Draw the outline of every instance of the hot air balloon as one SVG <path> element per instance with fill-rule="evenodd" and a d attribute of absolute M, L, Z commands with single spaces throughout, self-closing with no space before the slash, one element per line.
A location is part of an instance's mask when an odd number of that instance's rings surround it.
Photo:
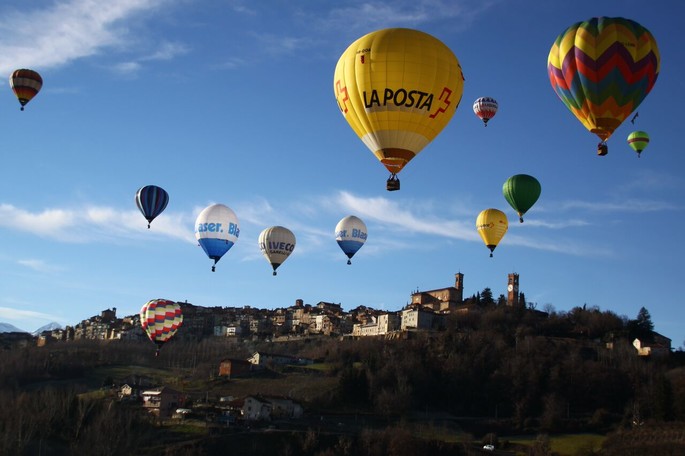
<path fill-rule="evenodd" d="M 358 217 L 350 215 L 345 217 L 338 222 L 335 229 L 335 234 L 337 243 L 348 258 L 347 265 L 351 264 L 351 259 L 355 254 L 364 244 L 367 238 L 367 229 L 365 223 Z"/>
<path fill-rule="evenodd" d="M 494 250 L 505 234 L 508 228 L 508 221 L 506 215 L 498 209 L 491 208 L 482 211 L 478 216 L 476 222 L 476 227 L 485 244 L 490 251 L 490 257 L 492 257 Z"/>
<path fill-rule="evenodd" d="M 476 116 L 483 120 L 485 126 L 487 126 L 488 121 L 495 116 L 498 109 L 498 104 L 496 100 L 492 98 L 488 97 L 481 97 L 476 100 L 473 105 L 473 109 Z"/>
<path fill-rule="evenodd" d="M 641 153 L 647 146 L 650 140 L 649 136 L 646 132 L 642 131 L 634 131 L 628 135 L 627 140 L 630 147 L 637 152 L 639 158 Z"/>
<path fill-rule="evenodd" d="M 183 315 L 179 304 L 173 301 L 162 299 L 154 299 L 147 302 L 140 310 L 140 322 L 143 329 L 147 334 L 150 340 L 157 345 L 156 356 L 158 356 L 162 345 L 172 338 L 177 332 L 183 321 Z"/>
<path fill-rule="evenodd" d="M 274 226 L 261 231 L 258 242 L 262 253 L 270 263 L 273 269 L 273 276 L 277 275 L 276 269 L 284 262 L 293 251 L 295 247 L 296 241 L 294 234 L 287 228 L 280 226 Z"/>
<path fill-rule="evenodd" d="M 13 72 L 9 78 L 10 86 L 20 103 L 22 112 L 24 110 L 24 106 L 36 96 L 42 87 L 43 81 L 41 76 L 36 71 L 28 69 L 18 69 Z"/>
<path fill-rule="evenodd" d="M 654 86 L 660 70 L 660 54 L 655 39 L 649 31 L 637 22 L 623 18 L 598 17 L 574 24 L 558 36 L 549 53 L 547 67 L 552 87 L 562 101 L 588 130 L 599 137 L 598 155 L 606 155 L 608 148 L 606 142 L 616 129 L 637 108 Z"/>
<path fill-rule="evenodd" d="M 150 228 L 150 224 L 158 215 L 162 213 L 167 206 L 169 199 L 168 193 L 160 187 L 153 185 L 148 185 L 140 188 L 136 193 L 135 198 L 135 202 L 138 208 L 148 222 L 148 229 Z"/>
<path fill-rule="evenodd" d="M 541 190 L 541 186 L 538 180 L 530 175 L 522 174 L 517 174 L 507 179 L 503 185 L 502 191 L 505 198 L 511 206 L 518 214 L 520 222 L 523 223 L 523 215 L 533 206 L 540 196 Z"/>
<path fill-rule="evenodd" d="M 237 240 L 240 234 L 239 223 L 236 214 L 228 207 L 222 204 L 214 204 L 203 209 L 196 219 L 195 228 L 195 236 L 201 246 L 209 258 L 213 260 L 212 272 L 215 272 L 215 265 L 221 258 L 234 244 Z"/>
<path fill-rule="evenodd" d="M 341 56 L 335 68 L 333 87 L 339 109 L 356 134 L 391 174 L 386 187 L 388 191 L 399 190 L 398 173 L 441 132 L 451 119 L 461 100 L 463 89 L 463 76 L 458 59 L 448 47 L 433 36 L 416 30 L 400 28 L 388 28 L 369 33 L 353 42 Z"/>

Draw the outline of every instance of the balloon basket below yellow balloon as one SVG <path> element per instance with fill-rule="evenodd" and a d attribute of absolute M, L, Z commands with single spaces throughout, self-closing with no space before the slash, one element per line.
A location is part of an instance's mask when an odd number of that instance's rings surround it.
<path fill-rule="evenodd" d="M 386 185 L 387 192 L 388 191 L 395 191 L 400 190 L 400 182 L 396 175 L 392 174 L 388 179 Z"/>

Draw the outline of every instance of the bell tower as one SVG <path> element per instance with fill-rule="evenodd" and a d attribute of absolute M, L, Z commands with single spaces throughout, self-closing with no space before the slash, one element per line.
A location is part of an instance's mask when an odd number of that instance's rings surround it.
<path fill-rule="evenodd" d="M 461 273 L 456 273 L 455 276 L 455 287 L 457 291 L 456 300 L 459 304 L 463 304 L 463 279 L 464 275 Z"/>
<path fill-rule="evenodd" d="M 511 307 L 519 305 L 519 274 L 515 273 L 508 274 L 507 297 L 507 305 Z"/>

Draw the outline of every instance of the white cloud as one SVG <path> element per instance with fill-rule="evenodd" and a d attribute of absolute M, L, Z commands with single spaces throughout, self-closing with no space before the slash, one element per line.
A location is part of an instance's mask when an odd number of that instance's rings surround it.
<path fill-rule="evenodd" d="M 130 38 L 130 32 L 124 25 L 127 19 L 135 18 L 145 11 L 151 11 L 170 2 L 170 0 L 112 0 L 104 2 L 97 0 L 69 0 L 55 3 L 50 7 L 30 10 L 24 3 L 21 12 L 16 7 L 6 6 L 0 10 L 0 48 L 4 49 L 0 57 L 0 71 L 7 74 L 19 67 L 45 68 L 61 66 L 75 59 L 93 55 L 106 48 L 120 45 Z"/>
<path fill-rule="evenodd" d="M 46 313 L 9 307 L 4 307 L 0 306 L 0 320 L 10 320 L 16 322 L 25 322 L 28 320 L 38 320 L 46 322 L 56 321 L 65 324 L 64 318 Z M 36 328 L 42 325 L 40 322 L 36 322 Z M 28 328 L 21 328 L 26 330 Z"/>
<path fill-rule="evenodd" d="M 56 272 L 62 270 L 62 268 L 49 264 L 45 261 L 40 259 L 21 259 L 16 262 L 21 265 L 36 271 L 49 273 Z"/>
<path fill-rule="evenodd" d="M 378 238 L 373 245 L 380 250 L 413 248 L 412 236 L 424 236 L 423 249 L 432 241 L 438 243 L 441 238 L 482 243 L 475 226 L 474 212 L 462 207 L 443 208 L 431 200 L 393 200 L 383 197 L 367 197 L 356 195 L 348 191 L 341 191 L 335 194 L 284 205 L 257 195 L 250 200 L 236 202 L 232 207 L 238 216 L 244 235 L 255 238 L 262 229 L 275 225 L 287 226 L 298 238 L 298 256 L 328 244 L 338 219 L 332 220 L 326 214 L 358 215 L 369 225 L 382 228 L 393 235 Z M 93 205 L 69 208 L 51 208 L 34 212 L 7 204 L 0 204 L 0 226 L 63 242 L 83 243 L 96 242 L 118 243 L 143 239 L 148 224 L 138 211 Z M 529 216 L 523 225 L 512 218 L 504 243 L 575 255 L 609 255 L 610 249 L 556 237 L 543 240 L 544 233 L 562 233 L 569 228 L 584 228 L 595 224 L 584 220 L 581 215 L 575 218 L 552 220 Z M 198 206 L 187 212 L 164 212 L 152 222 L 156 240 L 173 239 L 196 244 L 193 229 L 194 221 L 203 207 Z M 636 211 L 675 210 L 674 204 L 632 201 L 624 203 L 571 201 L 553 207 L 563 212 L 571 209 L 591 212 L 600 211 Z M 50 268 L 36 260 L 25 260 L 24 266 L 36 268 Z"/>
<path fill-rule="evenodd" d="M 384 224 L 398 228 L 406 232 L 430 234 L 465 240 L 474 240 L 479 238 L 475 228 L 475 221 L 462 221 L 442 219 L 436 215 L 428 213 L 416 213 L 406 209 L 407 203 L 403 201 L 402 208 L 398 203 L 382 197 L 364 198 L 358 197 L 347 192 L 340 192 L 337 199 L 338 204 L 363 219 L 375 220 Z M 421 205 L 422 208 L 430 205 Z"/>
<path fill-rule="evenodd" d="M 582 227 L 592 225 L 588 222 L 583 220 L 577 219 L 565 219 L 557 221 L 547 221 L 542 219 L 531 217 L 524 216 L 524 223 L 525 227 L 539 227 L 553 229 L 557 230 L 572 227 Z M 514 219 L 514 221 L 518 222 L 518 219 Z M 517 224 L 513 225 L 516 226 Z M 510 226 L 511 229 L 511 223 Z"/>
<path fill-rule="evenodd" d="M 254 6 L 257 4 L 249 1 L 237 0 L 231 0 L 227 2 L 232 9 L 232 10 L 238 13 L 250 15 L 255 15 L 258 13 L 250 6 Z"/>
<path fill-rule="evenodd" d="M 237 57 L 232 57 L 228 58 L 222 63 L 215 66 L 221 69 L 228 69 L 230 70 L 247 66 L 250 62 L 247 60 Z"/>
<path fill-rule="evenodd" d="M 118 73 L 125 75 L 129 75 L 137 73 L 141 69 L 142 65 L 140 63 L 133 61 L 123 62 L 116 64 L 112 66 L 112 70 Z"/>
<path fill-rule="evenodd" d="M 437 211 L 426 212 L 425 208 L 432 208 L 431 204 L 416 203 L 414 208 L 411 202 L 403 201 L 399 203 L 382 197 L 362 198 L 343 191 L 336 198 L 337 204 L 365 220 L 374 221 L 393 227 L 398 228 L 397 232 L 408 234 L 423 234 L 460 240 L 478 242 L 482 241 L 475 227 L 475 217 L 467 216 L 460 215 L 460 219 L 443 218 Z M 513 233 L 511 227 L 502 242 L 506 244 L 579 256 L 607 256 L 612 254 L 610 249 L 563 239 L 542 239 L 539 234 L 532 236 Z M 524 222 L 532 227 L 558 230 L 569 227 L 589 225 L 581 220 L 574 219 L 557 222 L 528 221 Z M 400 236 L 392 241 L 398 243 L 392 248 L 400 248 L 405 244 Z"/>
<path fill-rule="evenodd" d="M 153 53 L 149 55 L 141 57 L 140 61 L 161 60 L 170 60 L 179 55 L 185 54 L 189 52 L 189 47 L 180 43 L 176 43 L 166 42 L 161 44 L 159 48 Z"/>
<path fill-rule="evenodd" d="M 664 201 L 644 200 L 633 198 L 626 198 L 618 202 L 596 201 L 584 201 L 574 200 L 561 202 L 555 207 L 559 210 L 583 210 L 595 212 L 597 211 L 608 212 L 645 213 L 663 211 L 678 211 L 683 209 L 683 206 Z"/>
<path fill-rule="evenodd" d="M 0 204 L 0 225 L 14 230 L 26 232 L 45 238 L 55 239 L 64 242 L 85 243 L 106 240 L 117 240 L 139 238 L 147 227 L 147 223 L 139 212 L 132 210 L 123 211 L 111 208 L 96 206 L 89 206 L 78 209 L 73 208 L 69 209 L 60 208 L 54 209 L 47 209 L 41 212 L 32 212 L 7 204 Z M 153 221 L 157 234 L 194 243 L 196 242 L 192 233 L 193 219 L 186 215 L 171 212 L 162 214 Z"/>
<path fill-rule="evenodd" d="M 468 27 L 477 15 L 490 8 L 500 1 L 470 0 L 396 0 L 398 1 L 374 2 L 368 1 L 350 2 L 344 6 L 332 9 L 325 17 L 316 19 L 322 28 L 351 29 L 369 31 L 384 27 L 415 27 L 427 22 L 438 20 L 451 20 L 453 28 L 460 29 Z"/>

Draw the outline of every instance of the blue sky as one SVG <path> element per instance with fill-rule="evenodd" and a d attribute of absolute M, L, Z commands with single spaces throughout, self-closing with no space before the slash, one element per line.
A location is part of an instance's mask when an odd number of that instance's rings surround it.
<path fill-rule="evenodd" d="M 683 105 L 682 2 L 490 0 L 339 1 L 115 0 L 106 3 L 89 0 L 34 1 L 0 5 L 0 73 L 8 76 L 15 68 L 30 67 L 43 75 L 44 88 L 22 113 L 8 85 L 0 95 L 0 236 L 0 321 L 31 331 L 50 321 L 72 325 L 115 306 L 119 316 L 135 314 L 148 299 L 165 298 L 206 306 L 287 307 L 301 297 L 306 303 L 337 302 L 346 310 L 362 305 L 393 311 L 404 307 L 412 291 L 452 286 L 455 272 L 463 272 L 466 297 L 490 286 L 495 296 L 506 293 L 507 273 L 517 272 L 527 301 L 565 311 L 585 304 L 635 319 L 641 306 L 648 308 L 657 329 L 679 347 L 685 339 L 685 308 L 679 300 L 685 250 L 680 234 L 685 212 L 685 183 L 679 106 Z M 333 93 L 333 72 L 340 54 L 359 36 L 384 27 L 409 27 L 428 32 L 448 44 L 460 61 L 466 79 L 462 103 L 446 129 L 400 174 L 402 190 L 386 192 L 387 172 L 350 129 L 338 109 Z M 573 23 L 597 16 L 623 16 L 640 22 L 655 35 L 662 57 L 661 73 L 634 126 L 627 122 L 613 134 L 606 158 L 595 155 L 596 137 L 585 130 L 553 92 L 546 71 L 547 54 L 556 36 Z M 211 272 L 211 263 L 194 239 L 193 225 L 198 212 L 211 203 L 227 204 L 240 218 L 240 239 Z M 542 195 L 521 225 L 501 194 L 502 183 L 519 172 L 534 175 L 542 183 Z M 256 244 L 260 231 L 271 225 L 286 225 L 298 238 L 295 251 L 274 276 Z M 333 236 L 338 220 L 352 214 L 365 220 L 369 238 L 349 267 Z M 510 228 L 491 259 L 474 226 L 477 214 L 490 206 L 507 212 Z M 149 230 L 133 199 L 137 188 L 152 183 L 169 191 L 170 204 Z M 470 106 L 480 96 L 496 97 L 501 109 L 485 129 Z M 640 159 L 626 144 L 627 134 L 638 128 L 649 132 L 652 140 Z"/>

